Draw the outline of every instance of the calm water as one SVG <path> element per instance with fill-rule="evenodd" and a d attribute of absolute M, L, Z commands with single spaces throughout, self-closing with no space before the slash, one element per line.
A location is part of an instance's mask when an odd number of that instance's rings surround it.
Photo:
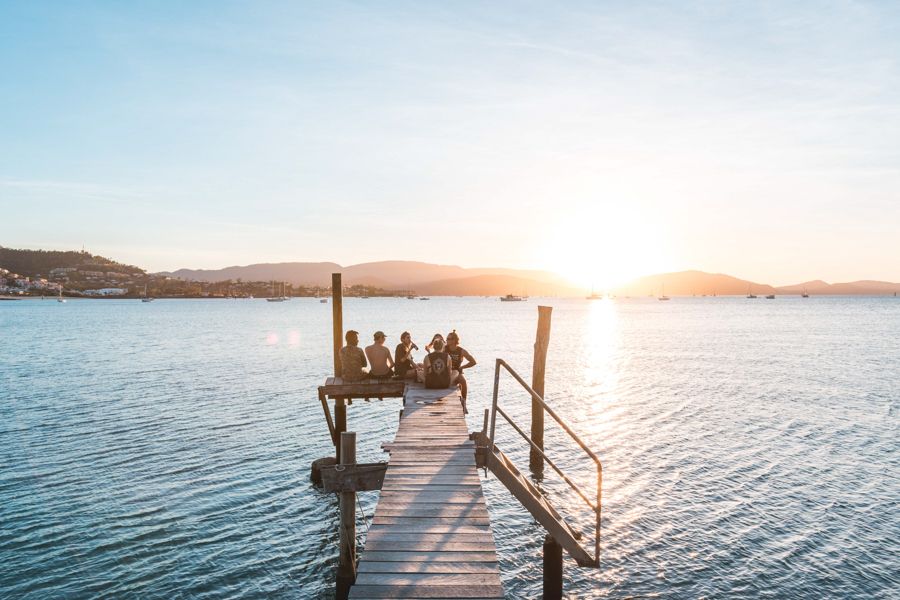
<path fill-rule="evenodd" d="M 337 549 L 337 500 L 310 487 L 307 477 L 310 460 L 330 453 L 327 429 L 314 389 L 330 371 L 330 306 L 299 298 L 282 305 L 256 301 L 0 301 L 0 598 L 329 598 Z M 773 301 L 724 298 L 602 301 L 546 299 L 554 308 L 547 385 L 548 399 L 598 451 L 605 468 L 601 570 L 566 565 L 566 589 L 573 598 L 611 597 L 720 598 L 900 597 L 900 435 L 900 300 L 892 298 L 784 298 Z M 408 328 L 421 347 L 433 332 L 455 328 L 481 364 L 470 372 L 470 427 L 477 430 L 491 391 L 493 358 L 501 357 L 528 375 L 538 301 L 510 305 L 491 299 L 434 298 L 429 302 L 387 299 L 345 300 L 345 325 L 365 333 L 383 328 L 392 344 Z M 494 479 L 485 484 L 509 598 L 539 597 L 541 530 Z M 393 436 L 399 400 L 352 404 L 349 427 L 359 433 L 359 460 L 381 460 L 380 444 Z M 550 429 L 547 448 L 591 490 L 594 475 L 582 455 Z M 542 486 L 589 533 L 590 515 L 550 476 Z M 504 403 L 527 424 L 528 400 L 507 378 L 500 387 Z M 527 450 L 507 427 L 498 429 L 499 444 L 525 469 Z M 370 518 L 378 493 L 365 493 L 361 502 Z"/>

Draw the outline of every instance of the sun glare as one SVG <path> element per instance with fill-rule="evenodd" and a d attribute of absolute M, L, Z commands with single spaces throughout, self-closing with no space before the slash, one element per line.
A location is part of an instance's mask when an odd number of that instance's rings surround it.
<path fill-rule="evenodd" d="M 558 223 L 544 245 L 541 261 L 546 268 L 560 274 L 578 286 L 601 293 L 614 288 L 640 276 L 664 270 L 668 261 L 663 242 L 656 228 L 634 216 L 623 212 L 597 208 Z"/>

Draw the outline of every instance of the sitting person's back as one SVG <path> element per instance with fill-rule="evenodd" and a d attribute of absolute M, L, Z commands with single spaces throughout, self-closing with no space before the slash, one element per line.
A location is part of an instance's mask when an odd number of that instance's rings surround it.
<path fill-rule="evenodd" d="M 346 333 L 345 338 L 348 344 L 341 349 L 339 354 L 341 362 L 341 372 L 342 380 L 346 382 L 353 382 L 362 380 L 367 374 L 364 369 L 367 365 L 366 356 L 362 349 L 358 347 L 358 332 L 351 330 Z"/>
<path fill-rule="evenodd" d="M 394 362 L 392 358 L 389 349 L 384 346 L 385 338 L 385 334 L 381 331 L 377 331 L 374 335 L 374 343 L 365 349 L 365 354 L 371 366 L 370 377 L 381 379 L 393 376 L 393 370 Z"/>
<path fill-rule="evenodd" d="M 429 389 L 441 389 L 450 387 L 452 381 L 451 374 L 451 362 L 450 355 L 444 351 L 444 343 L 442 339 L 438 339 L 433 342 L 434 351 L 427 355 L 424 362 L 424 378 L 425 387 Z"/>

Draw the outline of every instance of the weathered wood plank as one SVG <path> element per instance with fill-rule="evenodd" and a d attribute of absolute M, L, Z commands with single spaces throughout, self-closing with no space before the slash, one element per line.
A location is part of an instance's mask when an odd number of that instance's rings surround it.
<path fill-rule="evenodd" d="M 472 525 L 482 527 L 490 525 L 491 521 L 489 517 L 413 517 L 389 515 L 375 515 L 375 519 L 371 521 L 377 525 L 401 525 L 407 527 L 423 527 L 432 526 L 436 527 L 444 525 L 448 527 Z"/>
<path fill-rule="evenodd" d="M 433 574 L 442 573 L 477 573 L 486 574 L 499 573 L 499 562 L 425 562 L 373 561 L 362 561 L 359 573 L 429 573 Z"/>
<path fill-rule="evenodd" d="M 451 562 L 464 562 L 469 563 L 478 562 L 497 563 L 497 557 L 495 553 L 486 551 L 415 551 L 401 550 L 385 551 L 367 550 L 364 554 L 360 565 L 369 561 L 383 562 L 426 563 Z"/>
<path fill-rule="evenodd" d="M 398 532 L 387 530 L 381 530 L 373 528 L 367 535 L 367 542 L 379 540 L 436 542 L 459 543 L 493 543 L 493 537 L 489 531 L 473 533 L 467 532 L 435 533 L 413 532 Z"/>
<path fill-rule="evenodd" d="M 421 551 L 452 552 L 466 551 L 485 552 L 496 552 L 496 548 L 493 542 L 478 542 L 474 543 L 452 542 L 414 541 L 407 541 L 367 540 L 365 546 L 369 550 Z"/>
<path fill-rule="evenodd" d="M 357 575 L 357 585 L 421 586 L 480 586 L 489 585 L 495 582 L 497 574 L 467 573 L 379 573 L 367 572 Z"/>
<path fill-rule="evenodd" d="M 486 519 L 478 521 L 473 519 L 466 523 L 436 524 L 431 522 L 431 520 L 422 520 L 417 524 L 415 519 L 396 519 L 391 522 L 386 522 L 382 519 L 373 523 L 376 525 L 383 526 L 390 525 L 389 531 L 393 534 L 396 533 L 414 533 L 421 534 L 436 533 L 451 534 L 480 533 L 489 532 L 488 522 Z"/>
<path fill-rule="evenodd" d="M 403 492 L 399 492 L 388 490 L 382 490 L 379 501 L 384 501 L 387 503 L 401 502 L 412 503 L 440 503 L 463 504 L 473 503 L 480 504 L 484 503 L 483 495 L 477 490 L 451 490 L 447 491 L 427 490 L 416 493 L 407 491 Z"/>
<path fill-rule="evenodd" d="M 467 586 L 413 586 L 402 588 L 391 586 L 358 585 L 351 589 L 350 598 L 355 600 L 362 599 L 372 599 L 393 598 L 412 599 L 419 598 L 423 599 L 442 598 L 475 599 L 503 598 L 503 590 L 501 585 Z"/>
<path fill-rule="evenodd" d="M 377 516 L 436 517 L 488 517 L 489 515 L 485 506 L 481 505 L 474 506 L 464 505 L 433 505 L 418 504 L 398 507 L 377 507 L 376 512 Z"/>

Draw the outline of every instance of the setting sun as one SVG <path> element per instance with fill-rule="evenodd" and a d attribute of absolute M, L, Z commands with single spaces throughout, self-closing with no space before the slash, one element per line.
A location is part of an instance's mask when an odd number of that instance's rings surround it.
<path fill-rule="evenodd" d="M 613 288 L 639 276 L 664 270 L 671 265 L 671 257 L 667 250 L 665 237 L 656 226 L 624 210 L 597 206 L 557 223 L 548 237 L 540 257 L 545 267 L 558 273 L 576 284 L 599 292 Z"/>

